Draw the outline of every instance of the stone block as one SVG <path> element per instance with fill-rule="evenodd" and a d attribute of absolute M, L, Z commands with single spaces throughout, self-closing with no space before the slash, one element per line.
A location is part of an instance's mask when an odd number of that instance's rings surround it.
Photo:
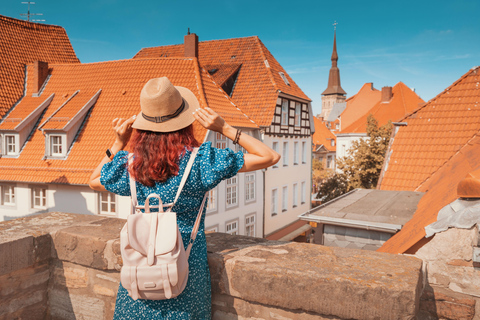
<path fill-rule="evenodd" d="M 116 296 L 116 292 L 113 290 L 109 288 L 105 287 L 95 284 L 93 288 L 93 291 L 97 294 L 105 296 L 114 297 Z"/>
<path fill-rule="evenodd" d="M 447 289 L 435 286 L 427 286 L 422 295 L 420 305 L 420 309 L 421 319 L 435 319 L 470 320 L 474 319 L 476 301 L 469 296 L 460 294 Z"/>
<path fill-rule="evenodd" d="M 49 310 L 49 317 L 53 320 L 74 320 L 78 319 L 87 320 L 94 320 L 105 319 L 104 315 L 105 309 L 105 302 L 102 300 L 91 296 L 74 294 L 67 294 L 62 290 L 51 290 L 49 296 L 50 303 Z"/>
<path fill-rule="evenodd" d="M 219 233 L 206 235 L 212 276 L 212 291 L 216 294 L 229 295 L 235 298 L 275 308 L 287 308 L 291 310 L 302 310 L 303 312 L 346 319 L 403 319 L 414 318 L 419 304 L 421 285 L 421 260 L 411 257 L 364 251 L 296 243 L 246 243 L 239 237 Z M 387 295 L 389 300 L 389 304 L 379 304 Z"/>
<path fill-rule="evenodd" d="M 0 275 L 2 275 L 31 266 L 32 266 L 35 260 L 34 251 L 34 238 L 28 235 L 20 236 L 14 238 L 6 237 L 2 236 L 0 239 Z"/>

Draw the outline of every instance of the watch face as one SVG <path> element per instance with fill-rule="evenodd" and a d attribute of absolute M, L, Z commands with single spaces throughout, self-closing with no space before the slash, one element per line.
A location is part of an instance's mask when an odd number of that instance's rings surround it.
<path fill-rule="evenodd" d="M 112 154 L 110 150 L 111 149 L 107 149 L 106 153 L 107 157 L 112 158 Z"/>

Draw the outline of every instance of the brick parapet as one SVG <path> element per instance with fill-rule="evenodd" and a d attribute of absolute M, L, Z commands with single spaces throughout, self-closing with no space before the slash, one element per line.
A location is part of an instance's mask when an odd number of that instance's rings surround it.
<path fill-rule="evenodd" d="M 333 319 L 413 319 L 418 311 L 422 286 L 422 260 L 411 257 L 348 249 L 326 247 L 306 244 L 270 241 L 263 239 L 215 233 L 207 235 L 207 250 L 212 279 L 212 314 L 214 319 L 243 318 L 273 319 Z M 27 312 L 51 319 L 112 319 L 116 292 L 119 282 L 118 270 L 121 265 L 118 238 L 124 220 L 94 216 L 59 213 L 48 213 L 33 217 L 0 223 L 0 295 L 0 319 L 7 319 Z M 30 287 L 34 297 L 13 303 L 24 294 L 21 287 Z M 6 294 L 13 299 L 3 299 Z M 42 274 L 36 278 L 30 274 Z M 14 258 L 10 263 L 5 259 Z"/>

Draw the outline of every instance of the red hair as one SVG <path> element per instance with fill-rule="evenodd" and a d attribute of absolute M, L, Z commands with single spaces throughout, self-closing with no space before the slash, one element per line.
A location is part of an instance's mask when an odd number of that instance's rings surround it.
<path fill-rule="evenodd" d="M 193 147 L 198 147 L 199 145 L 193 134 L 193 124 L 187 127 L 177 131 L 164 133 L 141 130 L 134 130 L 130 142 L 135 156 L 132 164 L 129 169 L 130 174 L 139 182 L 147 186 L 153 187 L 156 182 L 163 182 L 173 175 L 178 175 L 179 169 L 179 158 L 184 155 L 186 150 L 192 150 Z"/>

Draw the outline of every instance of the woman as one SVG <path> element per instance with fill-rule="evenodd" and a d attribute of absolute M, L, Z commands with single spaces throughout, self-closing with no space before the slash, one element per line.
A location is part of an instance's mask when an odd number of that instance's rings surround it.
<path fill-rule="evenodd" d="M 141 113 L 126 120 L 118 118 L 112 121 L 116 140 L 90 178 L 90 187 L 95 190 L 106 190 L 124 196 L 130 196 L 129 173 L 136 179 L 138 203 L 143 205 L 147 196 L 154 192 L 161 196 L 163 203 L 171 203 L 179 186 L 182 175 L 193 148 L 199 146 L 193 135 L 192 123 L 196 120 L 206 129 L 220 133 L 242 146 L 249 154 L 244 154 L 240 151 L 236 153 L 229 149 L 218 149 L 211 146 L 211 142 L 205 142 L 200 146 L 192 168 L 182 192 L 172 211 L 177 212 L 177 222 L 186 246 L 196 217 L 205 193 L 223 180 L 234 176 L 239 172 L 245 172 L 263 169 L 276 163 L 281 158 L 277 153 L 258 140 L 230 126 L 210 108 L 201 109 L 195 95 L 186 88 L 173 86 L 166 77 L 149 80 L 140 94 Z M 211 319 L 210 273 L 208 268 L 203 216 L 198 234 L 189 258 L 189 276 L 186 288 L 178 297 L 166 300 L 133 300 L 120 283 L 117 298 L 114 319 Z M 134 160 L 131 166 L 127 165 L 127 152 L 123 150 L 133 135 L 130 144 L 133 148 Z"/>

